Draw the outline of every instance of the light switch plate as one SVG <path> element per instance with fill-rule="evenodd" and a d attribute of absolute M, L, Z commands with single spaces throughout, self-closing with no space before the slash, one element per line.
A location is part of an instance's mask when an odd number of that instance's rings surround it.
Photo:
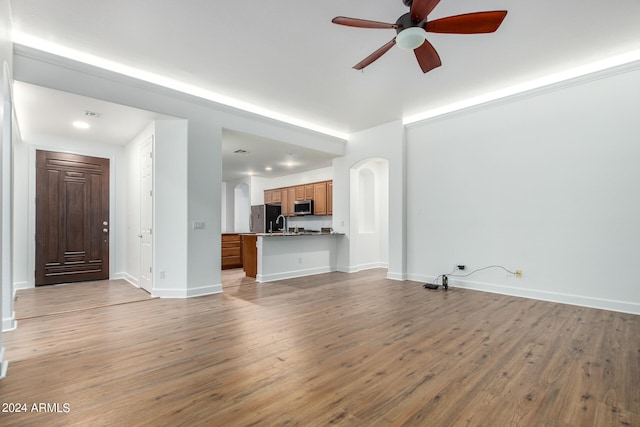
<path fill-rule="evenodd" d="M 196 230 L 200 230 L 205 229 L 205 222 L 203 221 L 193 221 L 193 229 Z"/>

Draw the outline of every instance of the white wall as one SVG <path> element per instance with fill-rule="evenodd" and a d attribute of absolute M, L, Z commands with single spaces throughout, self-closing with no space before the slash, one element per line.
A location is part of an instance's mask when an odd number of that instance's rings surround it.
<path fill-rule="evenodd" d="M 7 133 L 5 116 L 9 112 L 6 111 L 8 86 L 13 83 L 11 74 L 13 70 L 12 61 L 11 24 L 11 14 L 9 0 L 0 0 L 0 62 L 2 81 L 2 87 L 0 91 L 0 152 L 3 152 L 5 144 L 10 144 L 13 142 L 4 138 Z M 3 295 L 8 289 L 10 294 L 14 284 L 5 282 L 4 277 L 6 273 L 0 264 L 0 296 L 0 319 L 4 319 L 3 315 L 13 316 L 13 313 L 3 313 L 3 307 L 6 303 Z M 0 329 L 0 379 L 5 377 L 7 369 L 7 363 L 5 359 L 5 353 L 2 340 L 2 333 Z M 3 169 L 0 173 L 0 200 L 4 200 L 3 188 L 6 182 L 11 180 L 11 172 Z M 3 202 L 0 214 L 0 224 L 4 223 L 6 217 L 11 215 L 11 206 L 5 206 Z M 0 227 L 0 243 L 10 239 Z M 0 259 L 5 259 L 7 249 L 3 244 L 2 246 Z M 5 70 L 8 70 L 8 76 Z"/>
<path fill-rule="evenodd" d="M 245 183 L 242 183 L 235 186 L 234 191 L 234 232 L 239 233 L 245 233 L 250 231 L 250 215 L 251 209 L 249 184 Z"/>
<path fill-rule="evenodd" d="M 252 181 L 250 176 L 237 180 L 223 182 L 221 200 L 222 198 L 222 227 L 221 231 L 224 233 L 247 232 L 248 228 L 250 212 L 250 205 L 245 209 L 246 223 L 246 229 L 237 229 L 236 225 L 236 221 L 242 213 L 237 212 L 236 189 L 240 186 L 246 185 L 247 189 L 247 198 L 246 202 L 249 203 Z"/>
<path fill-rule="evenodd" d="M 188 124 L 186 120 L 159 120 L 154 122 L 155 129 L 153 175 L 153 295 L 164 297 L 185 297 L 183 290 L 185 284 L 189 282 L 188 259 L 191 251 L 189 239 L 190 233 L 204 230 L 193 230 L 192 221 L 202 221 L 206 222 L 206 218 L 195 217 L 190 221 L 189 210 L 184 208 L 189 206 L 188 146 L 187 141 Z M 211 285 L 207 293 L 218 292 L 222 289 Z"/>
<path fill-rule="evenodd" d="M 4 62 L 2 72 L 2 103 L 0 107 L 1 134 L 0 139 L 0 169 L 1 173 L 0 186 L 0 202 L 3 212 L 0 216 L 0 244 L 2 248 L 0 260 L 0 281 L 3 285 L 0 289 L 0 307 L 1 330 L 8 331 L 16 328 L 15 313 L 13 309 L 14 292 L 13 279 L 13 245 L 14 239 L 13 230 L 14 216 L 12 208 L 12 202 L 14 194 L 13 177 L 13 158 L 14 146 L 19 144 L 18 130 L 15 119 L 15 112 L 13 108 L 13 101 L 11 71 L 7 63 Z"/>
<path fill-rule="evenodd" d="M 351 244 L 351 240 L 355 231 L 350 228 L 350 220 L 355 213 L 351 212 L 351 195 L 350 184 L 352 167 L 365 160 L 374 158 L 388 161 L 388 221 L 389 226 L 388 235 L 388 271 L 387 276 L 392 279 L 401 280 L 405 278 L 405 193 L 404 189 L 405 179 L 404 164 L 405 160 L 404 129 L 400 121 L 395 121 L 353 134 L 350 138 L 345 151 L 345 156 L 333 160 L 334 177 L 334 193 L 333 226 L 336 231 L 345 233 L 347 237 L 338 243 L 338 271 L 358 271 L 357 247 Z"/>
<path fill-rule="evenodd" d="M 520 280 L 498 269 L 487 270 L 464 279 L 453 279 L 457 286 L 623 311 L 640 314 L 640 288 L 635 284 L 640 253 L 640 166 L 640 119 L 640 67 L 637 63 L 634 69 L 607 73 L 591 80 L 524 96 L 412 126 L 407 130 L 407 226 L 411 231 L 407 238 L 407 267 L 410 278 L 422 281 L 433 280 L 437 275 L 450 272 L 455 264 L 466 264 L 467 271 L 494 264 L 524 271 Z"/>

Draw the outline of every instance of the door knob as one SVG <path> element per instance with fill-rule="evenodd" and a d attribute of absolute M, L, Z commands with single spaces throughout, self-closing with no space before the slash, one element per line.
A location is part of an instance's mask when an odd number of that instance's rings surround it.
<path fill-rule="evenodd" d="M 108 233 L 108 229 L 106 228 L 105 227 L 102 231 L 105 233 Z"/>
<path fill-rule="evenodd" d="M 103 225 L 106 226 L 108 225 L 108 222 L 107 221 L 103 221 Z"/>

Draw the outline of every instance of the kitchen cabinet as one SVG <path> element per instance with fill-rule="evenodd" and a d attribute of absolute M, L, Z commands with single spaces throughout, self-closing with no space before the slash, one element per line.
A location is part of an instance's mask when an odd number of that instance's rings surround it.
<path fill-rule="evenodd" d="M 333 194 L 333 181 L 328 181 L 327 184 L 327 215 L 332 215 L 332 210 L 333 202 L 332 204 Z"/>
<path fill-rule="evenodd" d="M 243 268 L 247 277 L 256 278 L 257 272 L 257 235 L 242 235 L 243 264 Z"/>
<path fill-rule="evenodd" d="M 264 196 L 265 204 L 279 204 L 281 207 L 281 214 L 284 216 L 295 216 L 295 201 L 314 200 L 314 215 L 321 216 L 332 215 L 333 199 L 333 180 L 326 181 L 268 190 L 264 190 Z"/>
<path fill-rule="evenodd" d="M 280 189 L 275 189 L 277 190 L 272 190 L 272 203 L 281 203 L 282 199 L 281 193 L 282 195 L 282 193 Z"/>
<path fill-rule="evenodd" d="M 276 191 L 280 194 L 281 209 L 281 213 L 284 217 L 289 216 L 289 210 L 288 195 L 288 191 L 287 187 Z"/>
<path fill-rule="evenodd" d="M 294 207 L 296 199 L 296 187 L 288 187 L 290 188 L 287 188 L 288 197 L 287 195 L 288 206 L 287 213 L 288 211 L 288 216 L 295 216 L 295 207 Z"/>
<path fill-rule="evenodd" d="M 222 244 L 221 257 L 221 269 L 239 268 L 243 266 L 242 259 L 241 238 L 239 234 L 222 234 L 221 239 Z"/>
<path fill-rule="evenodd" d="M 327 215 L 327 182 L 321 182 L 319 183 L 314 183 L 314 199 L 313 197 L 314 205 L 314 215 L 320 216 Z"/>
<path fill-rule="evenodd" d="M 305 190 L 305 196 L 304 200 L 313 200 L 314 194 L 314 188 L 313 184 L 307 184 L 304 186 Z"/>

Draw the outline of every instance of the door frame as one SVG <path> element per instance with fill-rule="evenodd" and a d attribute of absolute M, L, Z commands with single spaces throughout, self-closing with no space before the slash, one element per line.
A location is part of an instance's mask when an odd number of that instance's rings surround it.
<path fill-rule="evenodd" d="M 68 147 L 77 143 L 73 141 L 68 141 L 68 144 L 62 144 L 61 146 L 29 145 L 28 159 L 29 163 L 29 195 L 28 218 L 28 269 L 27 288 L 35 288 L 35 259 L 36 247 L 35 240 L 36 206 L 35 202 L 36 196 L 36 150 L 60 152 L 61 153 L 80 155 L 109 159 L 110 163 L 110 172 L 109 217 L 110 231 L 108 236 L 109 240 L 109 279 L 114 279 L 114 268 L 116 263 L 115 256 L 116 235 L 120 233 L 119 225 L 116 218 L 120 213 L 114 211 L 117 190 L 116 181 L 116 175 L 121 172 L 118 171 L 117 155 L 107 149 L 100 147 L 93 149 L 73 149 Z"/>

